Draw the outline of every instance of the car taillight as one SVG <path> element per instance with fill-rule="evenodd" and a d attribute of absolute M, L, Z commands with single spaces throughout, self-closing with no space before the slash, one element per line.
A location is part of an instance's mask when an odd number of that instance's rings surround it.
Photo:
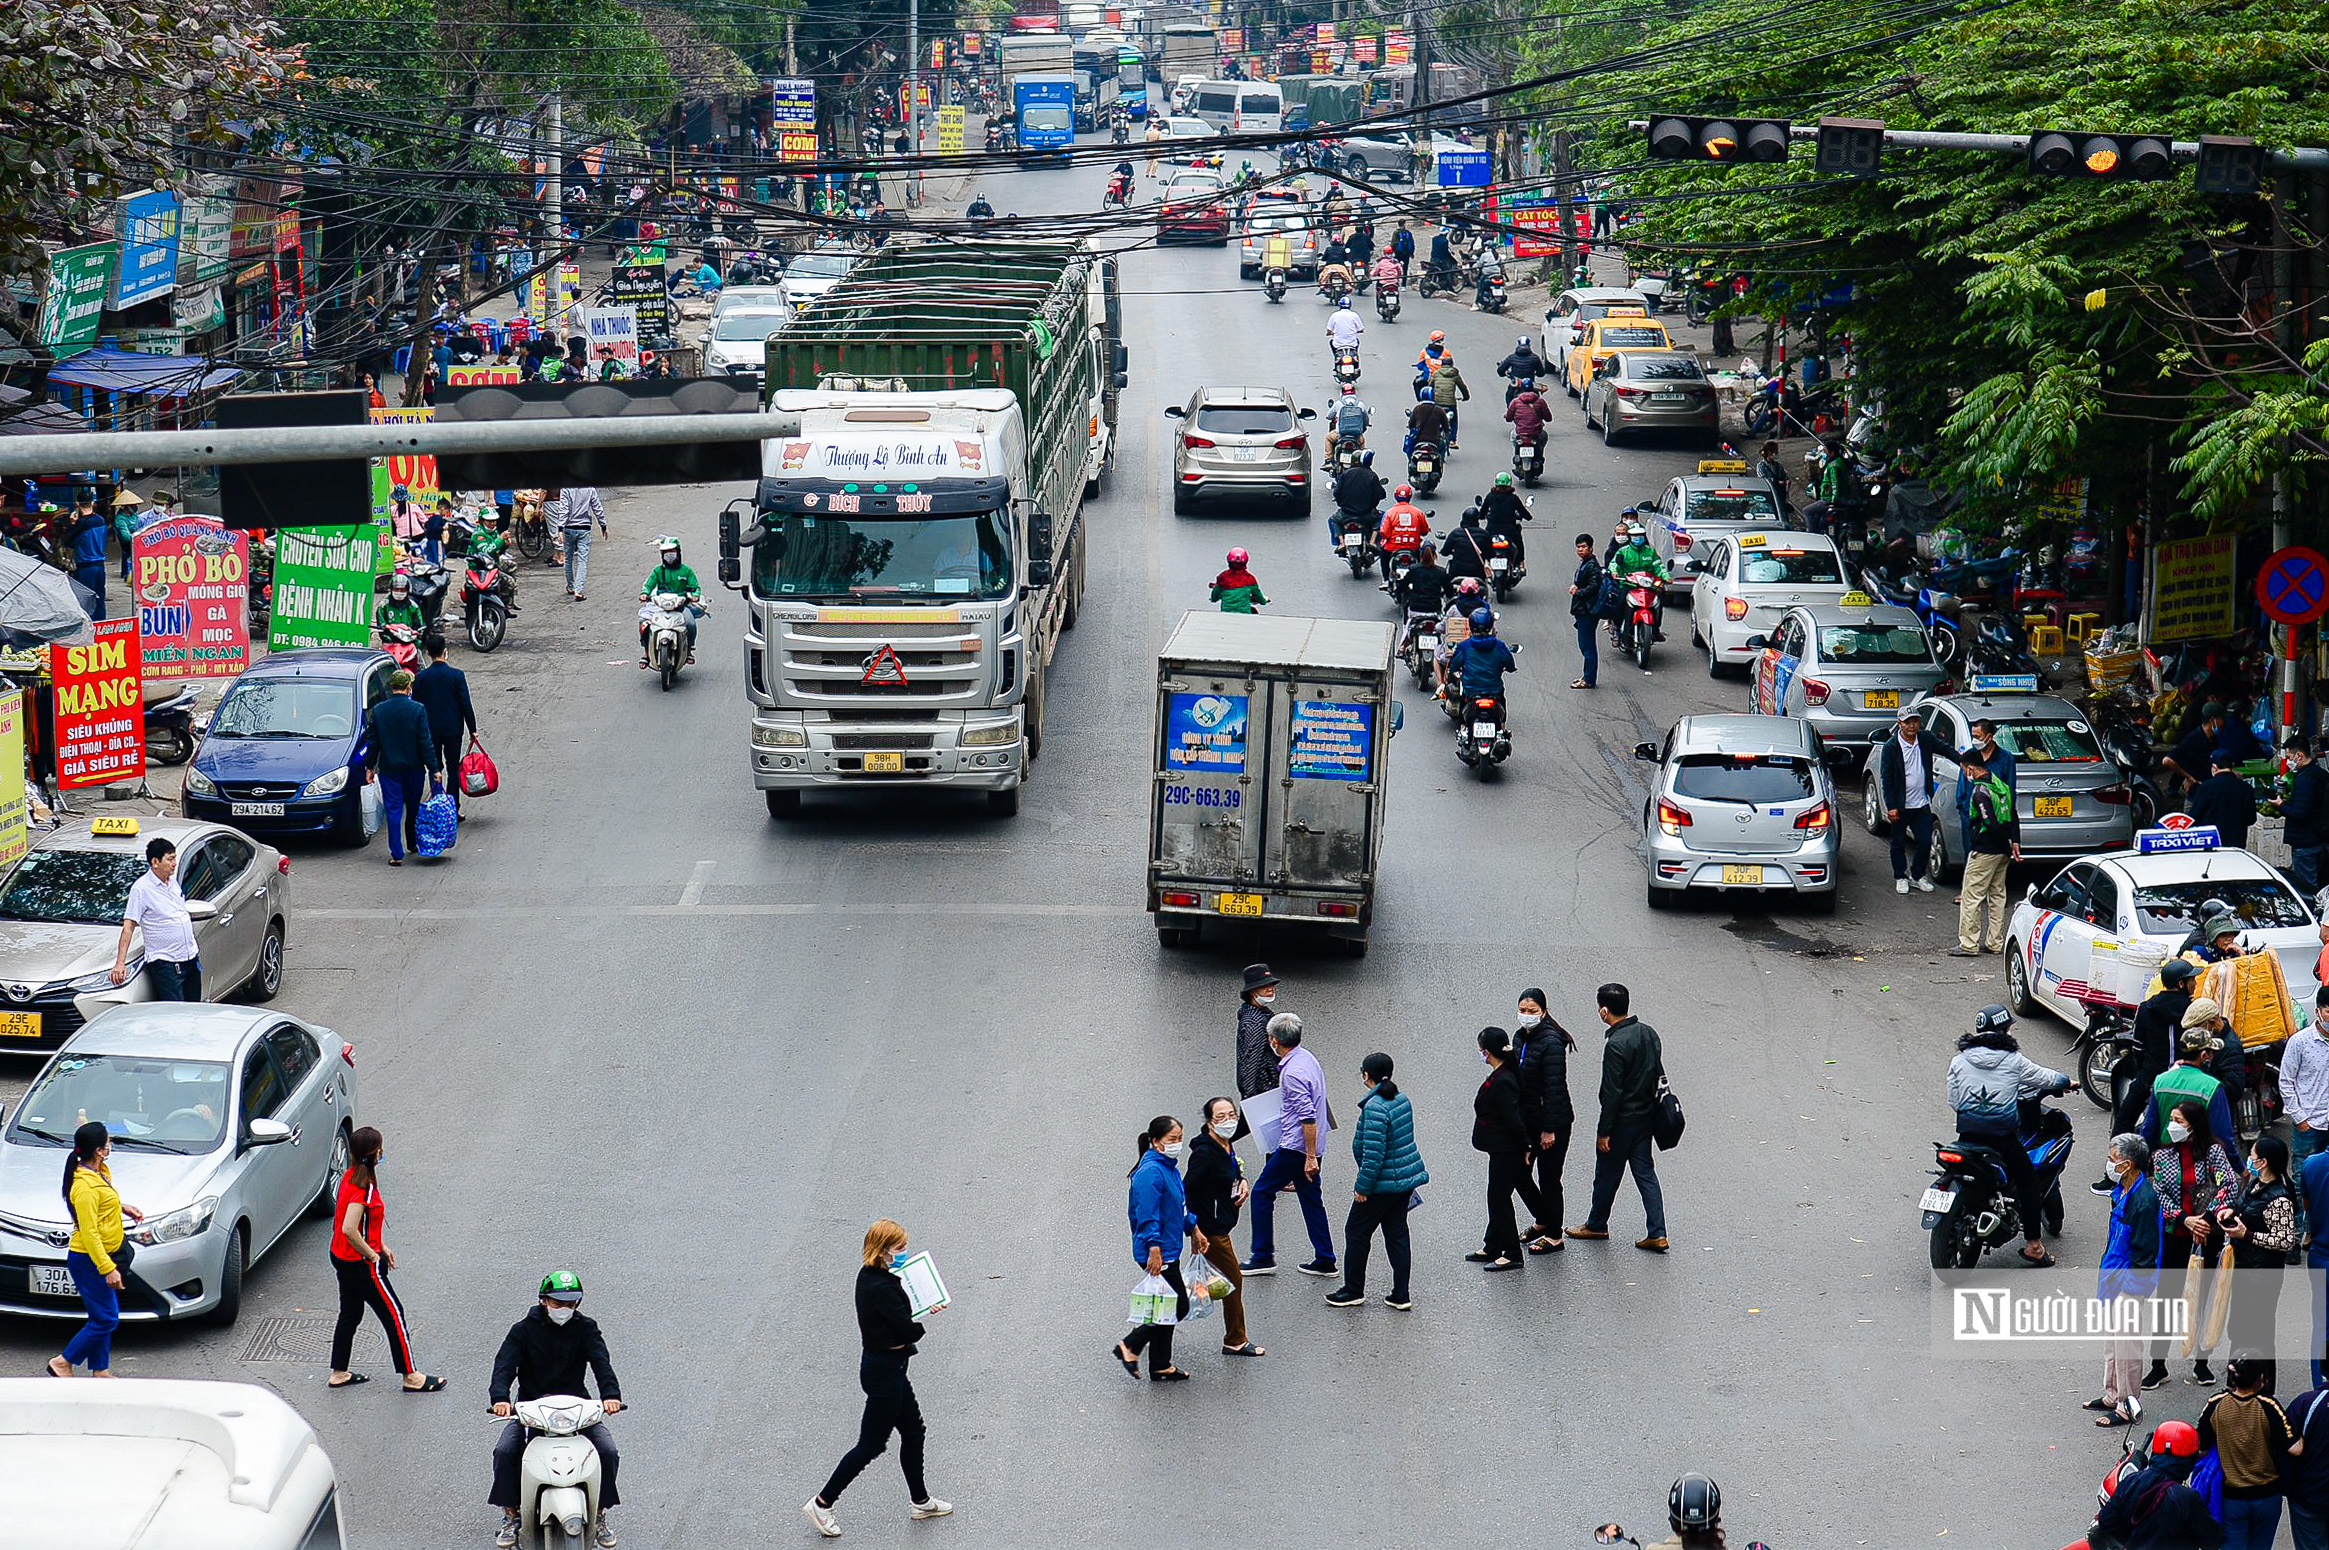
<path fill-rule="evenodd" d="M 1625 386 L 1620 386 L 1614 389 L 1616 396 L 1623 400 L 1632 401 L 1643 399 L 1649 397 L 1649 390 L 1644 388 Z"/>
<path fill-rule="evenodd" d="M 1693 821 L 1689 813 L 1661 798 L 1657 810 L 1658 821 L 1662 830 L 1669 835 L 1678 834 L 1682 828 L 1692 826 Z"/>
<path fill-rule="evenodd" d="M 1275 448 L 1285 450 L 1300 449 L 1306 446 L 1306 438 L 1296 436 L 1278 440 L 1273 444 Z"/>
<path fill-rule="evenodd" d="M 1745 618 L 1749 610 L 1749 606 L 1745 600 L 1737 598 L 1727 598 L 1724 605 L 1726 617 L 1734 622 Z"/>
<path fill-rule="evenodd" d="M 1185 437 L 1185 445 L 1194 448 L 1213 448 L 1217 446 L 1216 442 L 1209 438 L 1192 434 Z"/>
<path fill-rule="evenodd" d="M 288 876 L 291 871 L 291 862 L 288 856 L 279 855 L 277 866 L 279 875 Z"/>
<path fill-rule="evenodd" d="M 1806 677 L 1801 680 L 1807 706 L 1823 706 L 1831 694 L 1831 687 L 1822 681 Z"/>
<path fill-rule="evenodd" d="M 2126 783 L 2118 783 L 2096 790 L 2092 794 L 2098 801 L 2112 805 L 2128 805 L 2132 797 L 2131 789 Z"/>
<path fill-rule="evenodd" d="M 1832 820 L 1832 813 L 1828 803 L 1822 802 L 1798 816 L 1793 825 L 1797 830 L 1824 831 L 1829 827 Z"/>
<path fill-rule="evenodd" d="M 343 1041 L 341 1052 L 341 1057 L 348 1066 L 353 1068 L 355 1064 L 352 1043 Z"/>

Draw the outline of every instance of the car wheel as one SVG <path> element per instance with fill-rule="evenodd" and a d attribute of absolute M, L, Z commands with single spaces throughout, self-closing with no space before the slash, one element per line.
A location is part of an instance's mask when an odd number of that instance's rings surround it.
<path fill-rule="evenodd" d="M 316 1195 L 310 1203 L 309 1214 L 319 1217 L 330 1217 L 335 1201 L 338 1182 L 348 1167 L 351 1155 L 350 1131 L 344 1123 L 335 1129 L 334 1138 L 324 1176 Z"/>
<path fill-rule="evenodd" d="M 1864 824 L 1870 834 L 1880 836 L 1886 833 L 1887 825 L 1880 803 L 1879 783 L 1872 769 L 1863 778 L 1864 800 Z"/>
<path fill-rule="evenodd" d="M 2034 1013 L 2038 1008 L 2030 992 L 2023 956 L 2017 943 L 2010 939 L 2006 945 L 2006 989 L 2008 1009 L 2019 1017 L 2025 1017 Z"/>
<path fill-rule="evenodd" d="M 1835 913 L 1837 906 L 1838 889 L 1832 887 L 1826 890 L 1801 896 L 1807 913 L 1818 916 L 1831 916 Z"/>
<path fill-rule="evenodd" d="M 247 1266 L 248 1242 L 247 1229 L 239 1223 L 231 1233 L 221 1276 L 219 1301 L 207 1316 L 207 1322 L 219 1328 L 233 1327 L 239 1316 L 244 1277 Z"/>
<path fill-rule="evenodd" d="M 1173 493 L 1172 508 L 1176 515 L 1185 516 L 1191 513 L 1192 507 L 1189 492 L 1185 486 L 1176 486 Z"/>
<path fill-rule="evenodd" d="M 1346 159 L 1344 171 L 1348 177 L 1364 182 L 1371 178 L 1371 168 L 1364 156 L 1354 153 Z"/>
<path fill-rule="evenodd" d="M 1617 445 L 1618 433 L 1614 425 L 1614 414 L 1605 411 L 1601 427 L 1603 439 L 1605 446 L 1613 447 Z"/>
<path fill-rule="evenodd" d="M 1948 860 L 1946 843 L 1944 836 L 1944 820 L 1936 814 L 1929 851 L 1928 874 L 1936 884 L 1955 881 L 1956 870 Z"/>
<path fill-rule="evenodd" d="M 1645 894 L 1647 907 L 1653 911 L 1661 912 L 1670 910 L 1676 901 L 1677 896 L 1676 892 L 1658 888 L 1654 883 L 1645 883 Z"/>
<path fill-rule="evenodd" d="M 284 924 L 280 918 L 271 921 L 263 939 L 254 971 L 242 988 L 243 995 L 252 1002 L 261 1003 L 271 1001 L 281 989 L 285 932 Z"/>
<path fill-rule="evenodd" d="M 1709 639 L 1705 643 L 1707 654 L 1707 672 L 1710 679 L 1719 679 L 1725 676 L 1725 666 L 1721 660 L 1718 650 Z"/>

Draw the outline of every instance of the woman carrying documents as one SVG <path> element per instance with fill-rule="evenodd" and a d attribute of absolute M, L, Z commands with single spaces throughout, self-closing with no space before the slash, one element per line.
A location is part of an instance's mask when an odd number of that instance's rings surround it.
<path fill-rule="evenodd" d="M 863 1342 L 860 1381 L 867 1400 L 857 1443 L 842 1459 L 821 1492 L 803 1505 L 804 1516 L 825 1537 L 838 1537 L 842 1530 L 832 1509 L 842 1492 L 886 1447 L 891 1432 L 896 1431 L 914 1521 L 936 1518 L 952 1513 L 952 1504 L 929 1495 L 923 1479 L 925 1424 L 906 1370 L 923 1330 L 917 1319 L 946 1306 L 944 1287 L 927 1254 L 908 1255 L 906 1229 L 887 1218 L 874 1221 L 866 1231 L 854 1300 Z"/>

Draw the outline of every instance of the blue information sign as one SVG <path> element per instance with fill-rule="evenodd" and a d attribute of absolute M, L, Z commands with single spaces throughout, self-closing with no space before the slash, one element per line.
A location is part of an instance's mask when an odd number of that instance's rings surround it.
<path fill-rule="evenodd" d="M 1293 706 L 1287 771 L 1292 778 L 1365 782 L 1370 778 L 1373 706 L 1298 699 Z"/>
<path fill-rule="evenodd" d="M 1168 768 L 1201 773 L 1242 774 L 1246 763 L 1248 696 L 1175 692 L 1168 698 L 1164 734 L 1164 756 Z"/>
<path fill-rule="evenodd" d="M 160 190 L 150 190 L 123 198 L 119 203 L 121 247 L 115 294 L 109 306 L 117 310 L 169 293 L 174 286 L 179 250 L 179 203 L 175 194 Z"/>
<path fill-rule="evenodd" d="M 1435 175 L 1437 185 L 1443 187 L 1486 187 L 1490 181 L 1491 159 L 1488 150 L 1447 150 L 1438 152 L 1435 157 Z"/>

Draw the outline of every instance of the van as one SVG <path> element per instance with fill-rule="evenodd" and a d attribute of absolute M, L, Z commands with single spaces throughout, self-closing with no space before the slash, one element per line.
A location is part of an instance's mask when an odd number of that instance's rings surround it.
<path fill-rule="evenodd" d="M 1232 133 L 1273 134 L 1282 132 L 1284 121 L 1284 107 L 1280 87 L 1271 83 L 1247 82 L 1237 84 L 1237 101 Z"/>
<path fill-rule="evenodd" d="M 1218 132 L 1229 133 L 1236 121 L 1241 83 L 1223 80 L 1202 80 L 1196 84 L 1190 95 L 1189 115 L 1205 120 Z"/>
<path fill-rule="evenodd" d="M 154 1379 L 60 1383 L 44 1378 L 0 1378 L 0 1455 L 8 1458 L 10 1544 L 109 1550 L 338 1550 L 345 1543 L 333 1466 L 309 1424 L 277 1394 L 256 1385 L 200 1380 Z"/>

